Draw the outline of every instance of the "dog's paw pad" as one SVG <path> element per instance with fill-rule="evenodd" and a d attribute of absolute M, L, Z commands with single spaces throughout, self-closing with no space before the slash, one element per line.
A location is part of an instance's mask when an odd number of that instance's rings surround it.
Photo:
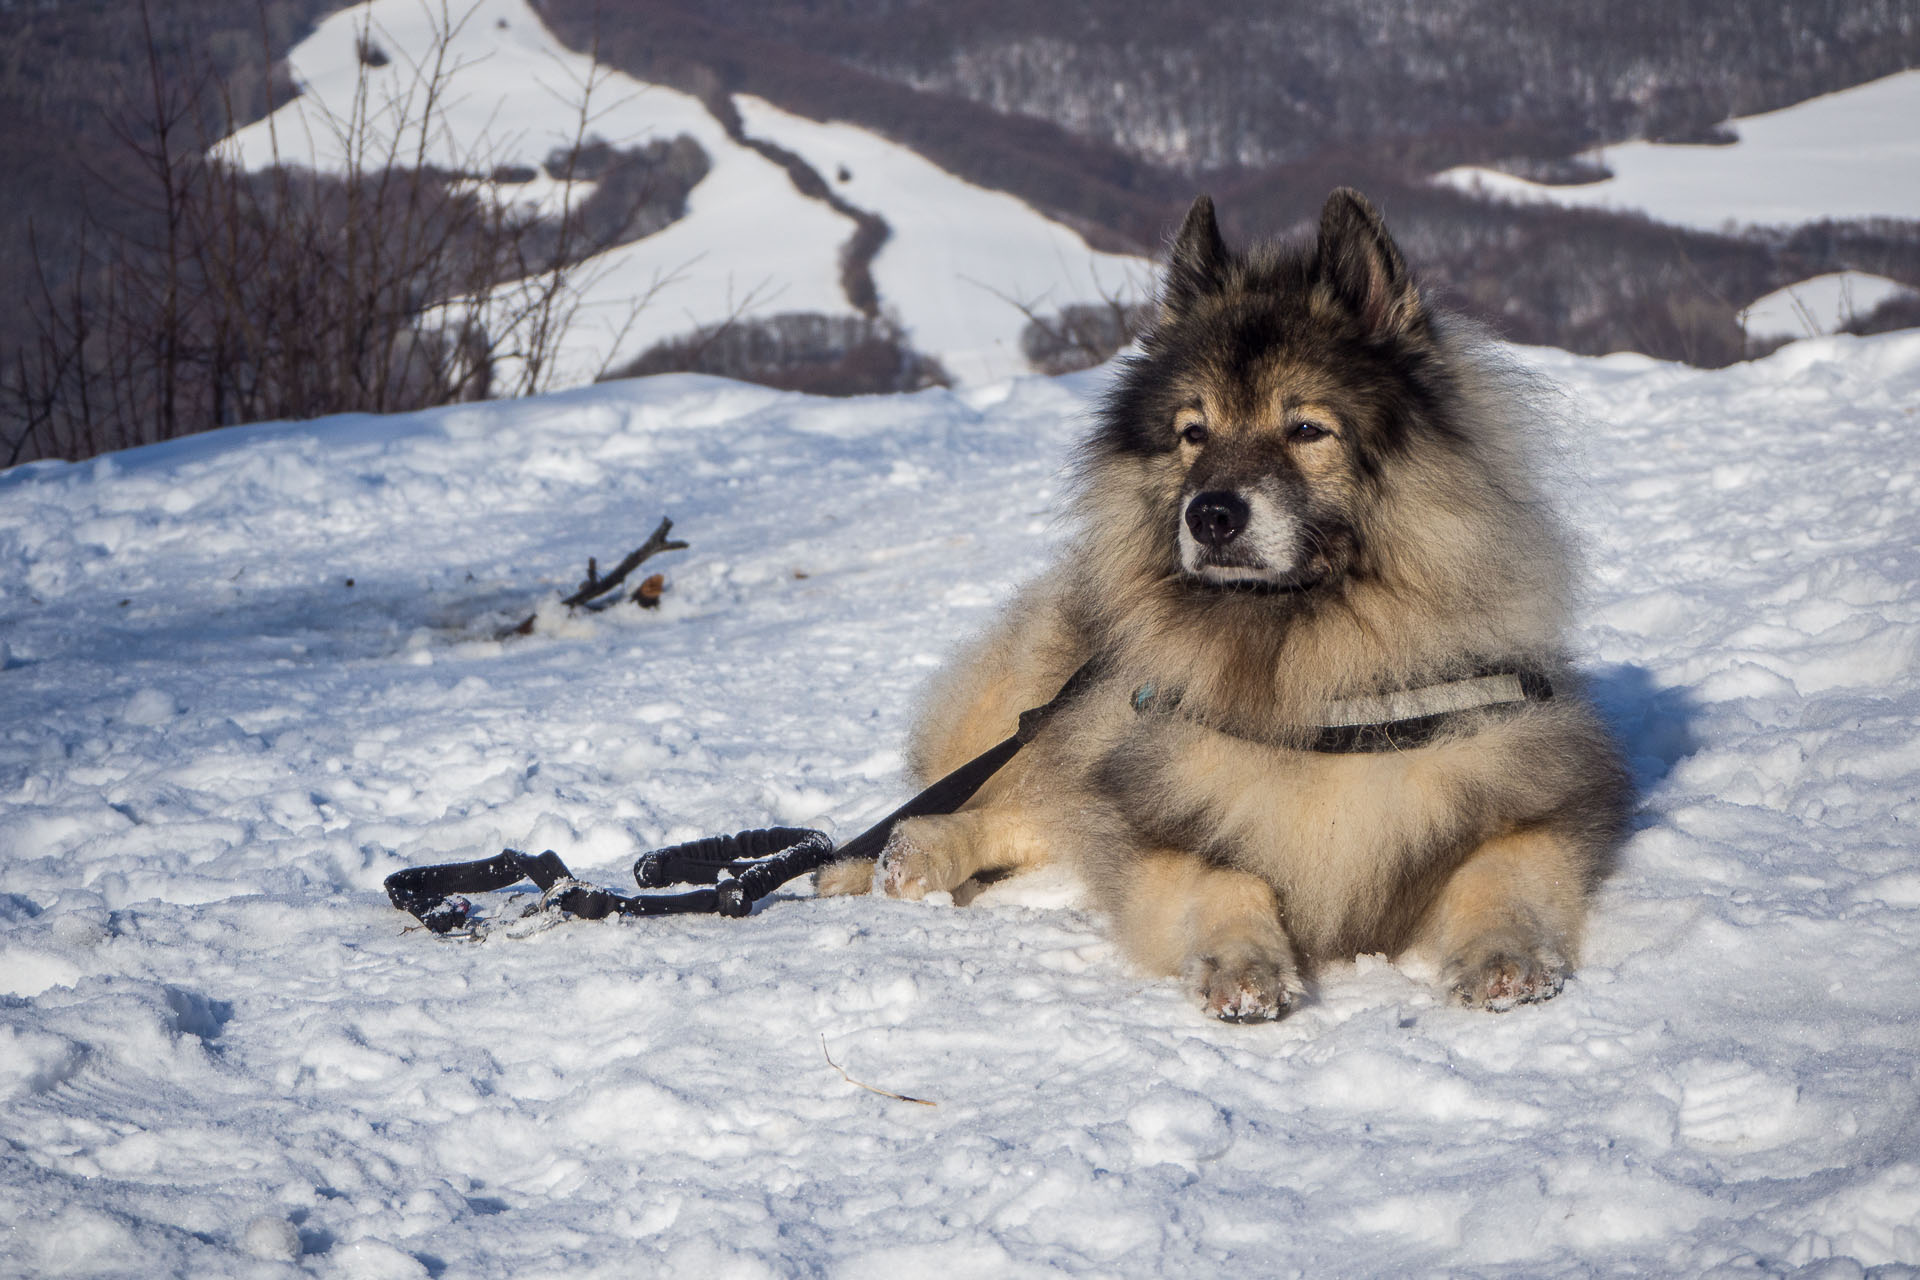
<path fill-rule="evenodd" d="M 1259 960 L 1225 965 L 1211 959 L 1202 959 L 1191 967 L 1190 974 L 1206 1012 L 1224 1021 L 1238 1023 L 1271 1021 L 1283 1018 L 1304 999 L 1304 987 L 1290 967 Z"/>
<path fill-rule="evenodd" d="M 1460 1004 L 1495 1011 L 1504 1011 L 1522 1004 L 1544 1001 L 1558 994 L 1564 985 L 1568 969 L 1563 962 L 1536 954 L 1503 953 L 1493 955 L 1466 967 L 1451 985 L 1451 995 Z"/>

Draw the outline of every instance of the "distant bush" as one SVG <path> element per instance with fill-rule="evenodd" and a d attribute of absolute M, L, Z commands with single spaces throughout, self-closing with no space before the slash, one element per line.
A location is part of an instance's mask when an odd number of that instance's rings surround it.
<path fill-rule="evenodd" d="M 571 171 L 575 178 L 594 182 L 592 191 L 578 209 L 581 233 L 590 244 L 635 240 L 651 235 L 685 216 L 689 193 L 710 172 L 711 160 L 693 137 L 682 135 L 671 140 L 655 140 L 639 146 L 620 150 L 595 137 L 576 149 L 559 149 L 547 157 L 543 167 L 550 176 L 559 178 Z"/>
<path fill-rule="evenodd" d="M 1866 315 L 1851 317 L 1842 328 L 1842 332 L 1858 335 L 1867 335 L 1903 329 L 1920 327 L 1920 293 L 1904 293 L 1887 298 Z"/>
<path fill-rule="evenodd" d="M 730 321 L 658 345 L 609 376 L 626 377 L 672 372 L 694 372 L 734 378 L 788 390 L 829 395 L 882 394 L 948 385 L 951 380 L 936 360 L 913 351 L 896 326 L 886 320 L 859 316 L 829 316 L 811 313 L 789 313 L 763 319 Z"/>
<path fill-rule="evenodd" d="M 1154 314 L 1152 305 L 1111 299 L 1099 304 L 1072 304 L 1054 313 L 1042 315 L 1029 312 L 1029 321 L 1021 336 L 1022 353 L 1036 372 L 1051 375 L 1073 372 L 1103 363 L 1127 345 L 1148 327 Z"/>

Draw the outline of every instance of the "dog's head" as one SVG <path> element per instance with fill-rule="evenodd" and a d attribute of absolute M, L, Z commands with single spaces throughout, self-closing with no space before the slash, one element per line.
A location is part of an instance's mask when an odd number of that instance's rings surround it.
<path fill-rule="evenodd" d="M 1223 243 L 1209 198 L 1196 199 L 1178 234 L 1165 277 L 1158 320 L 1122 373 L 1084 458 L 1097 519 L 1110 519 L 1121 493 L 1149 528 L 1167 567 L 1193 586 L 1298 591 L 1338 581 L 1362 564 L 1370 504 L 1377 499 L 1382 472 L 1417 433 L 1445 432 L 1445 371 L 1435 343 L 1430 315 L 1377 211 L 1359 193 L 1344 188 L 1331 194 L 1311 245 L 1234 254 Z"/>

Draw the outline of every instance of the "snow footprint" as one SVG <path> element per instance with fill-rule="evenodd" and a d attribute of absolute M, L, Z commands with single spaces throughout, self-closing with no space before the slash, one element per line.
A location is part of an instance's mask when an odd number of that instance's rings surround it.
<path fill-rule="evenodd" d="M 1127 1125 L 1132 1132 L 1133 1155 L 1141 1167 L 1170 1162 L 1193 1171 L 1199 1162 L 1211 1160 L 1223 1154 L 1233 1141 L 1226 1115 L 1212 1101 L 1196 1093 L 1163 1084 L 1153 1089 L 1128 1112 Z"/>
<path fill-rule="evenodd" d="M 1760 1150 L 1780 1145 L 1799 1129 L 1799 1086 L 1770 1076 L 1747 1063 L 1735 1061 L 1697 1060 L 1684 1066 L 1677 1074 L 1682 1088 L 1677 1128 L 1682 1139 L 1694 1145 L 1745 1150 Z"/>

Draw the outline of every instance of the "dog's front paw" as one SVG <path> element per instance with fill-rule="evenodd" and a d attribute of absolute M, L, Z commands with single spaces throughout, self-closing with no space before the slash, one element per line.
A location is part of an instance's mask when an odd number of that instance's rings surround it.
<path fill-rule="evenodd" d="M 1502 1012 L 1521 1004 L 1544 1001 L 1558 994 L 1563 986 L 1570 966 L 1560 957 L 1527 950 L 1503 950 L 1451 967 L 1450 994 L 1454 1000 L 1470 1007 Z"/>
<path fill-rule="evenodd" d="M 895 826 L 880 854 L 877 880 L 883 893 L 891 897 L 918 901 L 930 893 L 952 888 L 945 873 L 946 860 L 940 857 L 936 846 L 931 842 L 915 837 L 914 822 L 910 821 Z"/>
<path fill-rule="evenodd" d="M 868 858 L 851 858 L 821 867 L 815 873 L 815 890 L 817 897 L 866 894 L 871 890 L 876 861 Z"/>
<path fill-rule="evenodd" d="M 1304 999 L 1305 987 L 1291 959 L 1258 954 L 1228 959 L 1208 955 L 1196 956 L 1187 963 L 1185 977 L 1209 1014 L 1231 1023 L 1279 1020 L 1290 1012 Z"/>

